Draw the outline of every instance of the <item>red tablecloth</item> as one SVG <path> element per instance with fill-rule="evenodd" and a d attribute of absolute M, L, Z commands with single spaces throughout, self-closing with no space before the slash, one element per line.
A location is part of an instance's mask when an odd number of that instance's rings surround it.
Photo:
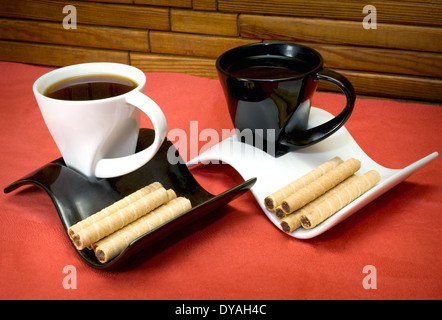
<path fill-rule="evenodd" d="M 442 299 L 442 187 L 441 161 L 440 157 L 379 198 L 324 234 L 309 240 L 293 239 L 274 227 L 261 210 L 250 192 L 231 202 L 220 219 L 173 244 L 136 267 L 126 271 L 98 271 L 85 264 L 75 252 L 66 235 L 53 204 L 46 193 L 35 187 L 22 188 L 9 194 L 0 194 L 0 299 L 278 299 Z M 345 126 L 367 154 L 382 165 L 391 168 L 401 168 L 435 151 L 441 152 L 442 122 L 442 108 L 438 106 L 358 98 L 354 112 Z M 44 123 L 31 89 L 33 82 L 52 68 L 0 62 L 0 145 L 0 179 L 2 188 L 60 155 Z M 221 88 L 217 80 L 172 73 L 148 73 L 146 93 L 162 107 L 167 118 L 169 129 L 180 128 L 189 133 L 190 121 L 198 121 L 198 130 L 232 128 Z M 209 191 L 218 193 L 242 181 L 227 165 L 211 165 L 193 170 L 196 179 Z M 335 114 L 341 109 L 344 98 L 338 94 L 317 93 L 312 104 Z M 362 271 L 367 264 L 376 268 L 377 289 L 364 289 L 363 282 L 367 274 Z M 77 289 L 65 289 L 63 282 L 68 273 L 62 273 L 66 265 L 76 267 Z M 145 118 L 142 126 L 150 125 Z"/>

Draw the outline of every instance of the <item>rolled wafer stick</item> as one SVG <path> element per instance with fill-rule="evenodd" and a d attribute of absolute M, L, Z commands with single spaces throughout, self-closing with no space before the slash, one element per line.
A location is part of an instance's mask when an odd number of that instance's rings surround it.
<path fill-rule="evenodd" d="M 87 247 L 93 243 L 103 238 L 137 219 L 163 204 L 169 201 L 170 192 L 163 188 L 161 188 L 150 193 L 138 200 L 132 203 L 118 211 L 82 229 L 73 236 L 72 240 L 77 249 L 81 250 Z"/>
<path fill-rule="evenodd" d="M 371 170 L 349 183 L 343 188 L 337 192 L 336 192 L 303 215 L 301 215 L 301 223 L 303 228 L 309 229 L 313 228 L 331 216 L 370 189 L 380 181 L 380 176 L 378 172 L 374 170 Z"/>
<path fill-rule="evenodd" d="M 144 217 L 145 217 L 145 215 L 140 218 L 132 222 L 120 229 L 112 233 L 98 241 L 93 243 L 88 246 L 88 249 L 95 250 L 99 243 L 105 239 L 107 239 L 109 240 L 118 235 L 119 232 L 123 230 L 128 226 L 134 223 Z M 169 203 L 177 198 L 177 196 L 174 190 L 170 189 L 167 190 L 168 198 L 168 202 L 164 203 L 166 204 Z M 155 210 L 148 212 L 147 215 L 154 211 Z M 163 203 L 162 207 L 164 205 Z"/>
<path fill-rule="evenodd" d="M 120 200 L 107 207 L 92 215 L 85 219 L 84 219 L 73 225 L 68 229 L 68 233 L 71 238 L 80 230 L 120 210 L 131 203 L 142 198 L 144 196 L 162 187 L 161 183 L 157 182 L 154 182 L 132 193 Z"/>
<path fill-rule="evenodd" d="M 176 198 L 176 194 L 174 190 L 170 189 L 168 189 L 167 192 L 169 201 L 174 199 Z M 96 246 L 96 243 L 93 243 L 87 246 L 87 248 L 91 250 L 94 250 Z M 115 234 L 117 232 L 115 232 L 108 236 L 109 237 Z"/>
<path fill-rule="evenodd" d="M 353 174 L 360 169 L 361 164 L 359 160 L 351 158 L 336 167 L 320 177 L 290 196 L 282 202 L 282 209 L 286 215 L 290 214 L 317 198 Z"/>
<path fill-rule="evenodd" d="M 290 233 L 301 227 L 301 223 L 300 218 L 302 214 L 302 212 L 296 212 L 294 213 L 289 215 L 282 219 L 280 224 L 283 231 L 287 233 Z"/>
<path fill-rule="evenodd" d="M 282 218 L 280 223 L 281 227 L 284 232 L 290 233 L 301 227 L 301 216 L 307 213 L 315 208 L 319 204 L 323 201 L 327 199 L 335 193 L 345 188 L 356 179 L 359 178 L 355 175 L 351 176 L 324 194 L 303 207 L 291 214 Z"/>
<path fill-rule="evenodd" d="M 275 211 L 275 215 L 280 219 L 284 218 L 286 215 L 284 211 L 283 210 L 281 205 L 277 206 L 279 207 L 276 207 Z"/>
<path fill-rule="evenodd" d="M 192 207 L 189 199 L 182 197 L 178 197 L 161 206 L 144 216 L 96 243 L 95 252 L 96 257 L 102 264 L 112 259 L 129 246 L 132 241 L 181 215 Z"/>
<path fill-rule="evenodd" d="M 304 187 L 340 164 L 343 163 L 342 158 L 336 157 L 323 163 L 319 166 L 301 177 L 293 181 L 265 198 L 264 201 L 265 207 L 270 211 L 275 211 L 278 206 L 281 205 L 282 201 L 298 190 Z"/>

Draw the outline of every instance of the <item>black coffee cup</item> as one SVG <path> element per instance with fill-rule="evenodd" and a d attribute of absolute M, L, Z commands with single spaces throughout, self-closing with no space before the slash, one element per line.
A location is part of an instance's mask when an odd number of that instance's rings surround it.
<path fill-rule="evenodd" d="M 276 156 L 317 143 L 328 137 L 339 129 L 347 121 L 353 110 L 356 96 L 352 85 L 343 75 L 323 67 L 323 58 L 316 50 L 302 45 L 291 43 L 257 43 L 234 48 L 222 54 L 216 61 L 217 72 L 226 98 L 231 118 L 235 128 L 240 132 L 247 131 L 253 134 L 253 145 L 262 146 L 264 150 Z M 310 110 L 310 100 L 317 88 L 318 80 L 328 81 L 338 86 L 344 93 L 346 97 L 346 106 L 336 117 L 314 128 L 308 128 L 308 121 Z"/>

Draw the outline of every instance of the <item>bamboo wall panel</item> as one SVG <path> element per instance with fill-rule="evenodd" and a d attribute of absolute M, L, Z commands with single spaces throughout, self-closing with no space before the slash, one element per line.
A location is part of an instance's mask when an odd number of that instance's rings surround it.
<path fill-rule="evenodd" d="M 175 9 L 171 9 L 170 15 L 171 23 L 171 31 L 205 34 L 233 36 L 238 36 L 237 19 L 237 14 L 230 14 L 214 12 L 200 11 L 187 10 Z"/>
<path fill-rule="evenodd" d="M 360 0 L 332 1 L 322 0 L 119 0 L 0 0 L 0 60 L 55 66 L 94 61 L 111 61 L 135 65 L 145 71 L 162 72 L 178 72 L 217 79 L 215 60 L 224 51 L 244 44 L 271 41 L 284 41 L 301 43 L 313 47 L 323 55 L 326 67 L 335 69 L 348 77 L 354 85 L 357 94 L 435 102 L 442 103 L 442 4 L 440 0 L 376 0 L 368 2 Z M 77 13 L 77 29 L 65 29 L 62 22 L 66 15 L 62 9 L 67 5 L 75 6 Z M 364 29 L 362 22 L 367 13 L 362 12 L 367 3 L 376 7 L 376 29 Z M 321 82 L 319 90 L 336 91 L 335 87 Z"/>
<path fill-rule="evenodd" d="M 312 43 L 297 42 L 315 49 L 320 52 L 324 59 L 325 67 L 349 70 L 369 71 L 382 73 L 388 70 L 388 73 L 393 74 L 420 75 L 420 76 L 439 77 L 442 73 L 442 54 L 436 53 L 378 48 L 333 45 Z"/>
<path fill-rule="evenodd" d="M 152 52 L 157 53 L 177 54 L 182 55 L 192 56 L 211 57 L 216 58 L 224 52 L 235 47 L 258 42 L 256 39 L 246 39 L 215 36 L 197 35 L 191 34 L 155 31 L 151 31 L 149 36 L 151 49 Z"/>
<path fill-rule="evenodd" d="M 400 97 L 404 99 L 408 99 L 415 100 L 417 96 L 426 97 L 427 100 L 432 101 L 441 101 L 440 99 L 442 84 L 442 80 L 433 78 L 429 79 L 421 77 L 412 77 L 401 75 L 383 74 L 367 72 L 353 71 L 334 69 L 347 77 L 354 86 L 357 93 L 364 95 L 371 95 L 373 91 L 377 92 L 377 96 L 381 96 L 395 98 Z M 331 91 L 339 91 L 336 86 L 330 85 L 321 81 L 318 87 L 324 90 Z"/>
<path fill-rule="evenodd" d="M 143 51 L 149 51 L 148 30 L 99 26 L 83 25 L 75 30 L 67 30 L 60 28 L 60 24 L 55 22 L 45 22 L 16 19 L 15 20 L 0 18 L 0 33 L 3 39 L 15 40 L 32 42 L 57 44 L 92 47 L 124 50 Z"/>
<path fill-rule="evenodd" d="M 131 64 L 147 72 L 171 72 L 182 73 L 211 78 L 216 78 L 215 63 L 215 59 L 184 56 L 144 53 L 133 52 L 130 55 Z"/>
<path fill-rule="evenodd" d="M 269 39 L 278 39 L 298 41 L 307 41 L 321 43 L 348 44 L 360 46 L 377 47 L 436 52 L 442 52 L 442 28 L 377 23 L 377 29 L 363 29 L 361 22 L 345 21 L 337 21 L 325 19 L 314 19 L 274 16 L 250 15 L 244 14 L 239 17 L 240 35 L 246 37 Z"/>
<path fill-rule="evenodd" d="M 90 62 L 99 62 L 104 61 L 128 64 L 129 62 L 129 56 L 127 52 L 116 50 L 112 50 L 88 48 L 59 45 L 55 45 L 37 44 L 24 42 L 6 41 L 0 40 L 1 54 L 1 60 L 21 62 L 42 65 L 64 66 L 72 64 Z"/>
<path fill-rule="evenodd" d="M 67 1 L 45 0 L 21 0 L 15 1 L 1 0 L 0 12 L 0 16 L 41 20 L 58 21 L 62 21 L 65 16 L 63 9 L 65 5 L 71 5 L 75 6 L 77 13 L 78 23 L 112 26 L 165 30 L 169 30 L 169 9 L 163 7 L 139 6 L 120 4 L 97 3 L 86 1 Z"/>
<path fill-rule="evenodd" d="M 407 24 L 411 23 L 419 25 L 434 25 L 439 26 L 442 20 L 442 9 L 440 2 L 431 4 L 415 2 L 405 3 L 401 1 L 360 1 L 354 0 L 350 1 L 336 0 L 287 0 L 283 1 L 277 0 L 218 0 L 218 7 L 220 11 L 250 13 L 257 13 L 275 15 L 286 15 L 302 17 L 321 18 L 344 20 L 361 21 L 365 15 L 361 10 L 368 4 L 376 7 L 377 15 L 377 21 L 385 23 L 390 23 Z"/>
<path fill-rule="evenodd" d="M 216 11 L 217 9 L 217 0 L 193 0 L 193 8 L 197 10 L 207 10 Z"/>

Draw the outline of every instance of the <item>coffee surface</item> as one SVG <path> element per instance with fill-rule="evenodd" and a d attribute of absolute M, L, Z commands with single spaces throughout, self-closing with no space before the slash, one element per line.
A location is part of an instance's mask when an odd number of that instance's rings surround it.
<path fill-rule="evenodd" d="M 102 74 L 98 74 L 94 75 L 87 75 L 69 78 L 57 82 L 48 88 L 44 93 L 45 96 L 55 99 L 76 101 L 95 100 L 108 98 L 118 96 L 126 93 L 137 87 L 136 83 L 129 79 L 121 76 Z"/>
<path fill-rule="evenodd" d="M 286 57 L 263 56 L 261 57 L 249 57 L 236 62 L 227 68 L 227 71 L 236 77 L 248 79 L 259 79 L 266 80 L 292 78 L 296 77 L 307 72 L 313 68 L 305 62 L 297 59 L 288 58 Z"/>
<path fill-rule="evenodd" d="M 287 78 L 299 75 L 300 73 L 290 69 L 281 67 L 263 66 L 252 66 L 233 71 L 232 74 L 240 78 L 261 79 L 274 79 Z"/>

